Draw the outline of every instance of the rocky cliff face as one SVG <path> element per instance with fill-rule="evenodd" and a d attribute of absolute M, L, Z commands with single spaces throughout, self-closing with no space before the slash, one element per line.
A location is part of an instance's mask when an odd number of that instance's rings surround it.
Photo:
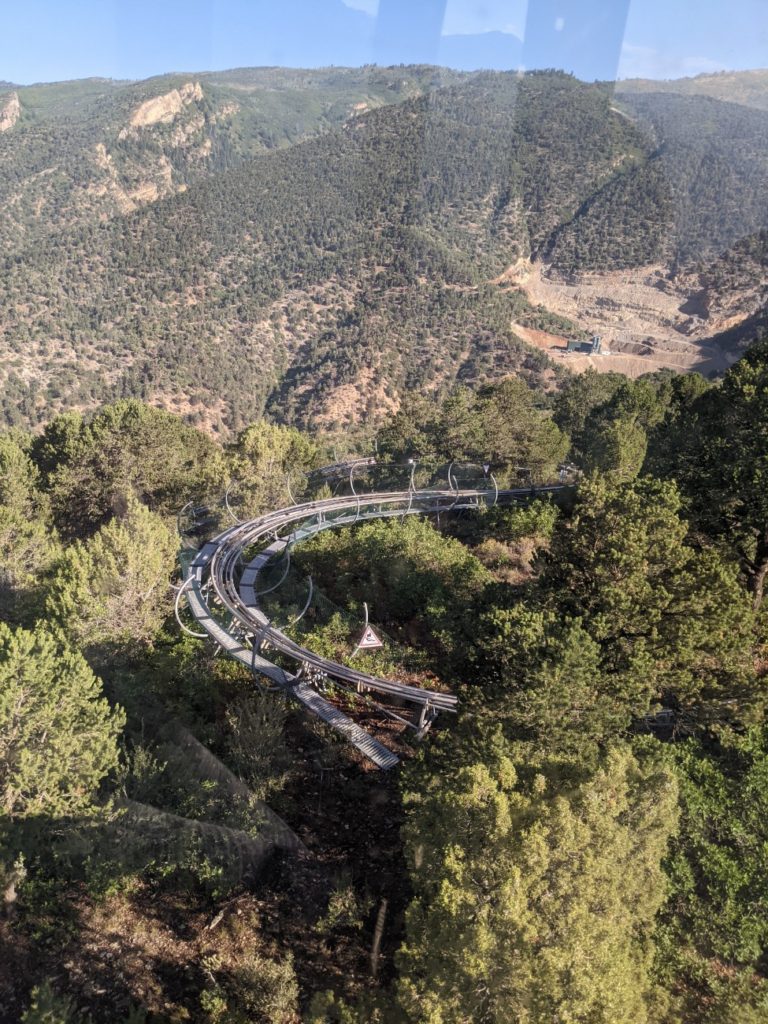
<path fill-rule="evenodd" d="M 20 101 L 17 92 L 13 92 L 6 96 L 0 97 L 0 132 L 4 132 L 10 130 L 17 122 L 21 113 Z"/>
<path fill-rule="evenodd" d="M 168 124 L 174 121 L 184 108 L 193 103 L 203 101 L 203 91 L 199 82 L 188 82 L 179 89 L 172 90 L 165 94 L 151 98 L 135 109 L 130 120 L 130 129 L 137 129 L 146 128 L 159 124 Z M 125 129 L 120 133 L 120 137 L 126 137 L 129 130 Z"/>
<path fill-rule="evenodd" d="M 141 174 L 133 174 L 130 186 L 116 164 L 113 157 L 102 143 L 97 143 L 92 154 L 93 163 L 98 170 L 95 179 L 88 184 L 84 191 L 90 202 L 95 203 L 106 200 L 114 204 L 120 213 L 128 213 L 140 206 L 155 201 L 162 196 L 174 191 L 183 191 L 184 185 L 175 185 L 172 165 L 164 153 L 145 163 L 141 170 Z"/>

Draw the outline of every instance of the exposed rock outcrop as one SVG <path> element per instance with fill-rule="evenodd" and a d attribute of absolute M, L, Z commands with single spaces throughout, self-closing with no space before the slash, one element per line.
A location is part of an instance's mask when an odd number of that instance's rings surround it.
<path fill-rule="evenodd" d="M 200 102 L 203 98 L 203 91 L 199 82 L 190 82 L 165 94 L 151 98 L 140 105 L 133 113 L 130 120 L 130 127 L 134 129 L 149 127 L 153 125 L 171 123 L 185 107 L 194 102 Z"/>
<path fill-rule="evenodd" d="M 92 197 L 110 196 L 121 213 L 130 213 L 139 206 L 155 201 L 162 196 L 174 192 L 173 168 L 168 158 L 162 155 L 145 168 L 146 177 L 131 188 L 126 188 L 116 167 L 112 156 L 107 150 L 103 143 L 96 143 L 93 154 L 95 164 L 104 174 L 100 180 L 89 185 L 87 190 Z"/>
<path fill-rule="evenodd" d="M 4 132 L 14 127 L 19 119 L 21 112 L 21 108 L 17 91 L 13 92 L 8 95 L 0 96 L 0 132 Z"/>

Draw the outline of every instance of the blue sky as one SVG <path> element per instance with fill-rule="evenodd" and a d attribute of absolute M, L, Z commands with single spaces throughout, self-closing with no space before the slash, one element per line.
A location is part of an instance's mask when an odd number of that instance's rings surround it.
<path fill-rule="evenodd" d="M 719 70 L 761 67 L 768 63 L 768 0 L 405 0 L 76 0 L 26 0 L 5 6 L 0 33 L 0 79 L 25 84 L 90 76 L 141 78 L 173 70 L 192 71 L 272 64 L 293 66 L 348 65 L 421 61 L 463 67 L 561 67 L 586 79 L 640 76 L 662 78 Z"/>

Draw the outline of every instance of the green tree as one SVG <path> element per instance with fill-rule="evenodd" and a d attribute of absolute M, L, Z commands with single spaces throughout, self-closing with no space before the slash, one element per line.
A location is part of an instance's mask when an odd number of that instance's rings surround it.
<path fill-rule="evenodd" d="M 0 435 L 0 617 L 24 617 L 28 607 L 30 594 L 50 569 L 58 553 L 58 545 L 50 517 L 47 499 L 38 489 L 38 475 L 35 467 L 21 446 L 9 435 Z"/>
<path fill-rule="evenodd" d="M 622 482 L 634 479 L 642 468 L 646 455 L 648 443 L 646 430 L 632 419 L 616 419 L 603 422 L 595 429 L 590 441 L 590 447 L 583 461 L 583 467 L 587 472 L 598 471 L 604 474 L 616 482 Z"/>
<path fill-rule="evenodd" d="M 404 398 L 397 412 L 380 430 L 377 436 L 378 451 L 383 455 L 399 460 L 403 460 L 415 455 L 431 453 L 436 428 L 434 423 L 439 413 L 439 407 L 433 402 L 417 394 L 408 394 Z"/>
<path fill-rule="evenodd" d="M 43 477 L 47 478 L 58 466 L 74 462 L 82 450 L 81 440 L 85 427 L 82 414 L 72 411 L 58 415 L 48 423 L 42 433 L 33 442 L 32 453 L 36 466 Z"/>
<path fill-rule="evenodd" d="M 608 401 L 594 407 L 584 421 L 583 426 L 574 438 L 574 447 L 578 450 L 583 468 L 588 471 L 597 470 L 607 474 L 617 482 L 631 480 L 640 472 L 646 455 L 648 431 L 660 423 L 671 400 L 672 386 L 668 375 L 661 373 L 634 381 L 626 380 L 614 392 Z"/>
<path fill-rule="evenodd" d="M 53 421 L 33 446 L 32 455 L 43 472 L 43 482 L 50 496 L 56 523 L 67 539 L 88 536 L 113 515 L 124 512 L 130 499 L 136 497 L 153 510 L 162 514 L 176 514 L 188 500 L 212 493 L 220 496 L 226 484 L 226 468 L 222 450 L 207 436 L 182 422 L 178 417 L 133 400 L 125 400 L 106 407 L 86 422 L 70 414 Z"/>
<path fill-rule="evenodd" d="M 290 503 L 287 480 L 290 476 L 292 486 L 298 490 L 297 476 L 318 465 L 320 452 L 317 445 L 310 437 L 294 428 L 273 425 L 262 420 L 243 431 L 229 454 L 229 461 L 234 484 L 232 495 L 241 515 L 254 515 Z"/>
<path fill-rule="evenodd" d="M 686 480 L 680 473 L 680 463 L 686 460 L 686 452 L 698 442 L 696 436 L 706 424 L 699 422 L 699 410 L 712 400 L 700 401 L 705 394 L 713 388 L 713 383 L 695 373 L 677 375 L 671 382 L 671 397 L 663 419 L 648 431 L 648 448 L 646 460 L 643 467 L 643 473 L 660 479 L 677 478 L 679 486 L 684 487 Z"/>
<path fill-rule="evenodd" d="M 444 536 L 427 521 L 416 517 L 409 517 L 402 522 L 381 520 L 364 524 L 354 531 L 326 531 L 296 550 L 297 563 L 319 581 L 332 599 L 358 614 L 364 600 L 368 603 L 374 621 L 406 628 L 409 638 L 417 636 L 438 647 L 442 656 L 460 646 L 466 620 L 466 607 L 491 579 L 489 571 L 460 542 Z"/>
<path fill-rule="evenodd" d="M 112 642 L 135 643 L 149 639 L 159 628 L 170 611 L 170 578 L 173 571 L 178 542 L 163 519 L 129 496 L 125 515 L 112 520 L 86 541 L 78 541 L 68 548 L 52 580 L 47 605 L 49 615 L 79 644 L 88 646 Z"/>
<path fill-rule="evenodd" d="M 536 395 L 527 384 L 516 378 L 509 377 L 480 391 L 476 414 L 483 426 L 484 435 L 483 450 L 477 451 L 476 458 L 482 461 L 484 452 L 493 462 L 509 467 L 522 465 L 529 468 L 537 480 L 553 479 L 558 463 L 565 458 L 568 448 L 568 440 L 549 415 L 537 405 Z"/>
<path fill-rule="evenodd" d="M 594 409 L 606 404 L 626 381 L 625 375 L 616 373 L 600 373 L 590 368 L 581 374 L 574 374 L 564 382 L 555 400 L 553 418 L 558 427 L 573 440 L 581 434 L 587 419 Z M 573 456 L 578 460 L 582 454 L 576 446 L 574 441 Z"/>
<path fill-rule="evenodd" d="M 676 754 L 682 810 L 680 831 L 673 844 L 667 867 L 672 885 L 664 915 L 665 951 L 672 956 L 675 950 L 684 964 L 693 949 L 701 964 L 723 962 L 758 970 L 768 949 L 768 758 L 765 729 L 757 729 L 722 746 L 706 748 L 693 740 L 680 747 Z"/>
<path fill-rule="evenodd" d="M 101 685 L 80 654 L 69 648 L 60 637 L 39 626 L 32 632 L 0 624 L 0 814 L 11 819 L 42 814 L 57 816 L 85 813 L 91 808 L 100 781 L 118 765 L 117 738 L 125 721 L 121 711 L 112 709 L 101 695 Z"/>
<path fill-rule="evenodd" d="M 510 543 L 526 538 L 550 540 L 559 516 L 559 509 L 548 497 L 510 506 L 497 505 L 484 509 L 480 523 L 483 533 L 498 540 Z"/>
<path fill-rule="evenodd" d="M 493 751 L 488 749 L 449 772 L 441 764 L 408 795 L 409 813 L 404 836 L 415 894 L 406 919 L 407 938 L 397 957 L 401 975 L 397 992 L 407 1020 L 425 1024 L 506 1023 L 549 1024 L 554 1020 L 595 1024 L 641 1024 L 648 1019 L 652 998 L 653 920 L 665 894 L 661 862 L 676 822 L 675 777 L 663 761 L 647 752 L 639 759 L 626 747 L 613 747 L 596 773 L 574 787 L 552 786 L 541 773 L 524 782 L 497 742 Z"/>
<path fill-rule="evenodd" d="M 619 694 L 616 680 L 607 677 L 602 667 L 600 646 L 589 634 L 580 620 L 563 619 L 558 613 L 534 609 L 522 602 L 509 609 L 495 608 L 479 616 L 472 661 L 475 668 L 474 677 L 482 682 L 473 695 L 474 710 L 480 722 L 499 721 L 509 736 L 530 740 L 539 748 L 582 759 L 594 759 L 599 745 L 605 738 L 618 735 L 629 725 L 632 706 L 642 706 L 643 696 L 635 692 Z"/>
<path fill-rule="evenodd" d="M 482 422 L 476 394 L 467 387 L 460 386 L 454 388 L 441 403 L 439 420 L 431 423 L 431 451 L 448 460 L 459 459 L 475 460 L 484 458 L 482 453 L 488 453 L 486 424 Z"/>
<path fill-rule="evenodd" d="M 768 982 L 753 971 L 742 971 L 737 973 L 731 972 L 725 977 L 713 982 L 703 998 L 700 989 L 692 988 L 693 1004 L 688 1009 L 688 1019 L 703 1024 L 764 1024 L 768 1017 Z M 702 1003 L 706 1004 L 702 1015 Z"/>
<path fill-rule="evenodd" d="M 740 583 L 737 567 L 712 549 L 699 550 L 690 544 L 688 524 L 681 517 L 681 498 L 674 484 L 646 478 L 614 488 L 599 479 L 583 482 L 573 516 L 555 531 L 538 584 L 538 600 L 557 614 L 578 621 L 599 646 L 601 671 L 611 680 L 617 701 L 637 715 L 646 711 L 651 700 L 670 701 L 685 713 L 706 722 L 730 721 L 745 713 L 759 694 L 752 663 L 754 621 L 748 597 Z"/>
<path fill-rule="evenodd" d="M 716 743 L 690 740 L 672 749 L 679 787 L 681 816 L 679 829 L 671 844 L 664 868 L 669 879 L 668 896 L 659 915 L 656 937 L 658 975 L 680 1004 L 670 1021 L 753 1024 L 766 1020 L 768 993 L 764 964 L 768 945 L 768 758 L 764 726 Z"/>
<path fill-rule="evenodd" d="M 524 381 L 510 377 L 475 392 L 463 387 L 454 388 L 436 409 L 422 399 L 409 399 L 379 435 L 379 451 L 398 460 L 415 455 L 431 456 L 436 459 L 467 461 L 479 464 L 489 462 L 507 472 L 516 466 L 529 467 L 537 478 L 548 478 L 554 475 L 558 463 L 565 457 L 569 442 L 545 410 L 539 408 L 535 394 Z"/>
<path fill-rule="evenodd" d="M 755 608 L 762 605 L 768 576 L 768 336 L 753 345 L 726 374 L 721 386 L 707 391 L 688 405 L 686 415 L 669 424 L 667 436 L 658 439 L 651 468 L 674 476 L 691 502 L 693 515 L 698 524 L 714 536 L 724 539 L 738 555 L 744 572 L 749 581 Z"/>

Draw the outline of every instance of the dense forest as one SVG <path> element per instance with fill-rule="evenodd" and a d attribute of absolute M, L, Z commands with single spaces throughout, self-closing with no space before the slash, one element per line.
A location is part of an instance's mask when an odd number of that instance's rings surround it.
<path fill-rule="evenodd" d="M 617 100 L 609 84 L 584 84 L 563 73 L 480 73 L 464 76 L 418 67 L 317 72 L 247 71 L 119 85 L 95 81 L 21 90 L 19 120 L 0 135 L 0 193 L 9 212 L 0 277 L 0 350 L 3 354 L 2 415 L 7 426 L 38 427 L 56 412 L 134 397 L 165 407 L 228 440 L 266 411 L 288 426 L 317 422 L 340 429 L 380 418 L 414 387 L 442 395 L 457 382 L 474 385 L 511 372 L 549 391 L 563 374 L 515 335 L 513 324 L 582 337 L 577 325 L 529 302 L 504 274 L 520 261 L 541 260 L 554 275 L 659 264 L 669 276 L 692 274 L 711 301 L 726 293 L 728 277 L 740 277 L 744 247 L 750 251 L 748 319 L 720 340 L 732 348 L 752 339 L 759 327 L 764 260 L 768 114 L 708 96 L 621 92 Z"/>
<path fill-rule="evenodd" d="M 768 119 L 763 111 L 704 97 L 685 97 L 664 93 L 620 96 L 636 122 L 649 128 L 653 142 L 647 157 L 610 181 L 550 241 L 549 260 L 562 269 L 618 268 L 653 262 L 669 262 L 675 270 L 728 251 L 742 239 L 765 227 L 764 213 L 767 196 L 764 171 L 768 142 Z"/>
<path fill-rule="evenodd" d="M 126 213 L 164 195 L 183 190 L 193 182 L 244 163 L 254 155 L 301 141 L 337 127 L 363 110 L 398 102 L 467 77 L 447 69 L 416 66 L 407 68 L 376 68 L 308 70 L 257 68 L 190 75 L 162 75 L 139 83 L 97 79 L 0 89 L 0 112 L 15 98 L 18 102 L 17 121 L 0 136 L 0 197 L 5 215 L 0 225 L 0 238 L 5 248 L 17 248 L 60 230 Z"/>
<path fill-rule="evenodd" d="M 413 395 L 383 422 L 376 439 L 381 472 L 414 458 L 491 463 L 501 480 L 523 464 L 546 480 L 567 457 L 583 470 L 577 484 L 558 495 L 459 515 L 368 523 L 324 533 L 296 547 L 297 574 L 312 573 L 319 595 L 301 642 L 348 659 L 361 600 L 367 600 L 386 646 L 365 656 L 373 669 L 433 685 L 443 681 L 459 695 L 459 715 L 442 718 L 420 745 L 400 740 L 404 765 L 390 773 L 372 772 L 351 748 L 204 643 L 181 633 L 172 615 L 179 549 L 175 516 L 186 502 L 215 504 L 234 479 L 244 514 L 288 503 L 285 480 L 332 460 L 323 437 L 259 419 L 224 445 L 173 415 L 127 398 L 88 414 L 62 413 L 36 434 L 14 427 L 0 436 L 0 1018 L 10 1022 L 173 1021 L 341 1024 L 552 1024 L 756 1024 L 768 1016 L 768 844 L 766 694 L 768 666 L 768 337 L 751 347 L 720 382 L 660 372 L 634 380 L 589 372 L 545 393 L 511 377 L 471 388 L 458 383 L 437 401 Z M 290 586 L 272 612 L 286 621 L 292 613 Z"/>

